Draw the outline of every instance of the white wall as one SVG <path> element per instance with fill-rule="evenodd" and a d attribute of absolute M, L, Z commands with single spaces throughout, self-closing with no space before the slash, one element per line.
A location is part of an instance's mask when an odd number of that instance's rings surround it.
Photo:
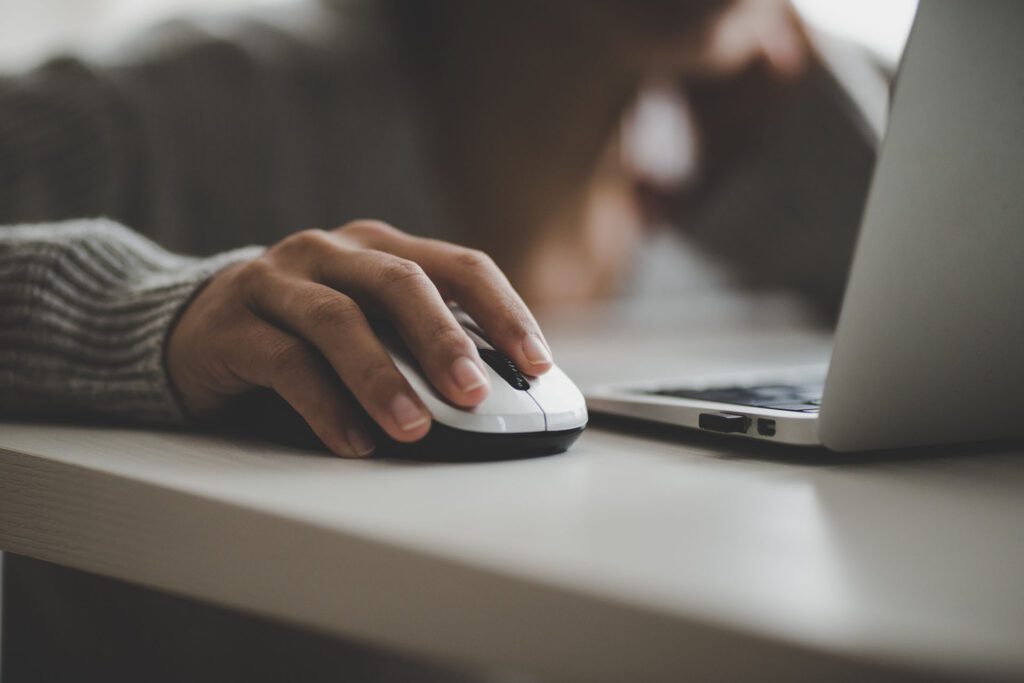
<path fill-rule="evenodd" d="M 165 17 L 181 13 L 235 11 L 249 7 L 284 4 L 292 0 L 0 0 L 0 70 L 9 71 L 24 68 L 57 51 L 74 50 L 111 40 Z M 815 25 L 865 45 L 887 60 L 895 62 L 901 52 L 918 0 L 792 0 L 800 13 Z"/>
<path fill-rule="evenodd" d="M 821 29 L 863 45 L 890 64 L 895 65 L 901 54 L 911 27 L 918 0 L 790 0 L 805 20 Z"/>
<path fill-rule="evenodd" d="M 301 0 L 0 0 L 0 71 L 14 71 L 26 68 L 55 53 L 96 49 L 162 19 L 183 14 L 201 13 L 205 14 L 235 11 L 251 8 L 281 5 Z"/>

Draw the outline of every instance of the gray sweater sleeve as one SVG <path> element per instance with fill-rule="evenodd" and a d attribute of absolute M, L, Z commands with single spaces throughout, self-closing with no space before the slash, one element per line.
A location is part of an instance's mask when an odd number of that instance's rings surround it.
<path fill-rule="evenodd" d="M 170 326 L 187 301 L 215 271 L 258 252 L 238 245 L 274 242 L 299 228 L 334 226 L 356 217 L 377 216 L 415 232 L 436 226 L 416 147 L 414 129 L 394 51 L 370 3 L 352 1 L 296 24 L 250 17 L 215 25 L 176 22 L 148 32 L 101 63 L 63 57 L 26 74 L 0 77 L 0 416 L 106 416 L 168 425 L 184 421 L 163 368 L 163 346 Z M 186 259 L 163 250 L 146 237 L 175 252 L 218 256 Z M 115 220 L 79 220 L 100 214 Z"/>
<path fill-rule="evenodd" d="M 169 384 L 163 361 L 166 336 L 176 316 L 210 276 L 229 265 L 256 256 L 261 248 L 246 247 L 208 258 L 189 258 L 171 254 L 145 238 L 109 220 L 99 219 L 0 228 L 0 415 L 7 417 L 30 416 L 62 417 L 103 416 L 153 424 L 178 425 L 186 420 Z"/>

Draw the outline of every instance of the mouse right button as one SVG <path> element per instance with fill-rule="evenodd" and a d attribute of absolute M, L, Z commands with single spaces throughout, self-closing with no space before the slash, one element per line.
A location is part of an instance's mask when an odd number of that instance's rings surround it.
<path fill-rule="evenodd" d="M 548 372 L 534 379 L 529 394 L 544 413 L 547 431 L 558 431 L 578 429 L 586 425 L 588 417 L 585 401 L 583 395 L 571 380 L 557 367 L 552 367 Z"/>

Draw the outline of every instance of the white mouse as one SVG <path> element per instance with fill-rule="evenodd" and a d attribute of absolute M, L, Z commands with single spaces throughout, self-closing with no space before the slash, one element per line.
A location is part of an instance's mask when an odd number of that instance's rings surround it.
<path fill-rule="evenodd" d="M 523 374 L 507 356 L 493 348 L 480 328 L 463 312 L 453 308 L 455 315 L 477 347 L 488 368 L 490 391 L 484 401 L 469 409 L 454 406 L 436 391 L 394 329 L 382 322 L 375 325 L 376 332 L 398 368 L 432 414 L 432 427 L 425 438 L 410 444 L 396 442 L 367 416 L 366 422 L 376 446 L 377 455 L 421 460 L 468 461 L 519 458 L 559 453 L 568 449 L 585 428 L 588 418 L 584 397 L 571 380 L 556 366 L 540 377 L 530 377 Z M 258 390 L 241 397 L 235 407 L 233 421 L 250 433 L 254 431 L 273 441 L 295 447 L 322 449 L 323 445 L 298 413 L 272 390 Z"/>
<path fill-rule="evenodd" d="M 464 313 L 455 309 L 456 317 L 477 347 L 488 368 L 490 390 L 484 401 L 470 409 L 454 406 L 434 388 L 396 334 L 381 331 L 380 337 L 400 371 L 431 413 L 434 423 L 425 439 L 413 444 L 394 444 L 396 449 L 410 455 L 422 454 L 445 459 L 485 459 L 562 453 L 580 436 L 588 421 L 585 399 L 573 382 L 555 365 L 540 377 L 531 377 L 522 373 L 506 355 L 494 349 L 480 328 Z"/>

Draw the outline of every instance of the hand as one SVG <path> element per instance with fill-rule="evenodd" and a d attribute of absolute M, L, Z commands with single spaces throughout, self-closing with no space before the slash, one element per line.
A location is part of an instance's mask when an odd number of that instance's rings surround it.
<path fill-rule="evenodd" d="M 763 62 L 778 76 L 785 79 L 795 78 L 802 74 L 809 56 L 809 44 L 800 21 L 788 0 L 690 0 L 666 1 L 606 0 L 612 10 L 610 23 L 622 38 L 623 56 L 649 75 L 680 76 L 686 80 L 724 79 L 735 76 L 754 63 Z"/>
<path fill-rule="evenodd" d="M 797 98 L 817 66 L 810 42 L 794 9 L 787 0 L 708 0 L 704 17 L 685 28 L 662 17 L 661 40 L 645 40 L 642 52 L 654 77 L 644 85 L 622 128 L 622 160 L 642 191 L 643 207 L 652 222 L 665 222 L 664 212 L 669 211 L 669 222 L 679 222 L 679 205 L 721 168 L 733 166 L 738 156 L 756 148 L 756 137 L 771 129 L 772 123 Z M 639 7 L 656 8 L 649 3 Z"/>
<path fill-rule="evenodd" d="M 288 237 L 252 261 L 228 268 L 214 277 L 186 309 L 169 336 L 167 356 L 168 374 L 188 413 L 199 419 L 213 419 L 232 397 L 258 387 L 269 387 L 282 396 L 306 421 L 323 443 L 339 456 L 367 456 L 374 448 L 353 399 L 394 439 L 407 443 L 424 437 L 430 429 L 430 416 L 371 329 L 367 316 L 384 316 L 395 326 L 437 390 L 455 405 L 471 408 L 488 395 L 487 373 L 475 346 L 454 317 L 445 301 L 454 300 L 476 320 L 494 344 L 529 374 L 540 375 L 551 367 L 550 351 L 534 318 L 502 273 L 484 253 L 442 242 L 410 236 L 380 222 L 358 221 L 333 231 L 308 230 Z"/>

